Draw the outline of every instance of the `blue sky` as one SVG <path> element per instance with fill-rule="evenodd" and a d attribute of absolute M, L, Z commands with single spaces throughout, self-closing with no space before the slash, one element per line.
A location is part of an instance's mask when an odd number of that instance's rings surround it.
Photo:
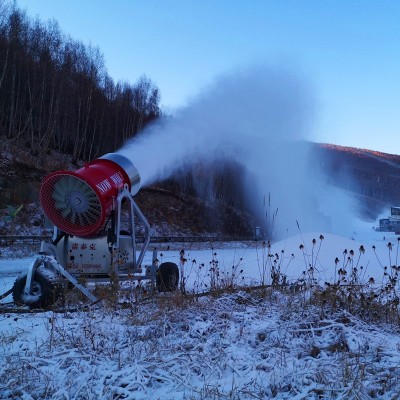
<path fill-rule="evenodd" d="M 400 1 L 376 0 L 310 0 L 306 1 L 274 0 L 79 0 L 17 0 L 18 6 L 26 10 L 29 16 L 38 16 L 41 20 L 56 19 L 62 30 L 77 40 L 99 47 L 104 55 L 107 70 L 115 81 L 126 80 L 134 83 L 143 73 L 150 77 L 161 91 L 161 101 L 167 111 L 171 112 L 184 105 L 217 77 L 241 67 L 254 64 L 288 65 L 307 81 L 312 88 L 316 101 L 316 114 L 311 138 L 316 141 L 366 148 L 400 155 Z"/>

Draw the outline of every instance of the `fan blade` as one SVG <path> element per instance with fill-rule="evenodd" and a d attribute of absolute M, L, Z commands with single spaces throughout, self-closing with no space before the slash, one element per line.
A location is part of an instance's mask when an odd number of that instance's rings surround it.
<path fill-rule="evenodd" d="M 56 201 L 55 203 L 55 207 L 59 209 L 64 209 L 68 207 L 68 203 L 64 201 Z"/>
<path fill-rule="evenodd" d="M 65 195 L 62 194 L 57 192 L 53 192 L 52 194 L 52 198 L 56 201 L 65 201 Z"/>
<path fill-rule="evenodd" d="M 70 213 L 71 211 L 72 210 L 68 207 L 66 208 L 62 210 L 61 209 L 61 213 L 62 217 L 66 219 Z"/>
<path fill-rule="evenodd" d="M 75 224 L 76 218 L 76 214 L 73 210 L 72 213 L 72 214 L 70 219 L 72 224 Z"/>

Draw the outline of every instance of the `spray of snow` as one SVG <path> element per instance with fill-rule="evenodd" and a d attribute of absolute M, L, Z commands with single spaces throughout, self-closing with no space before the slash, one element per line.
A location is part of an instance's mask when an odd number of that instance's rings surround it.
<path fill-rule="evenodd" d="M 229 159 L 244 165 L 249 175 L 249 183 L 246 188 L 249 202 L 264 218 L 274 216 L 273 228 L 276 236 L 286 235 L 287 231 L 300 228 L 306 230 L 320 230 L 342 233 L 349 219 L 348 199 L 342 194 L 337 194 L 332 187 L 327 187 L 318 171 L 310 169 L 310 147 L 307 142 L 313 118 L 314 100 L 307 84 L 292 72 L 281 68 L 253 67 L 221 77 L 208 87 L 186 107 L 178 111 L 175 116 L 152 125 L 139 136 L 125 145 L 119 152 L 132 160 L 141 174 L 144 186 L 172 176 L 179 171 L 188 169 L 200 162 L 212 162 Z"/>

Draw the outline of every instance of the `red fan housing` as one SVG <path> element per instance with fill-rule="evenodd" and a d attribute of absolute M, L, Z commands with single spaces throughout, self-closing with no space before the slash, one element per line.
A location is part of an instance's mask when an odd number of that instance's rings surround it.
<path fill-rule="evenodd" d="M 45 213 L 52 223 L 67 234 L 85 237 L 93 235 L 99 232 L 105 224 L 107 217 L 114 208 L 115 200 L 120 190 L 127 184 L 133 196 L 139 189 L 140 177 L 134 165 L 125 157 L 116 153 L 110 153 L 94 161 L 75 171 L 58 171 L 47 176 L 42 183 L 40 194 L 40 201 Z"/>

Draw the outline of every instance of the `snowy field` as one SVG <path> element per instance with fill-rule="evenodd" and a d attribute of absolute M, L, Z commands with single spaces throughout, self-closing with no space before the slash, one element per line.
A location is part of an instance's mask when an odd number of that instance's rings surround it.
<path fill-rule="evenodd" d="M 372 277 L 377 281 L 384 278 L 384 266 L 400 265 L 400 236 L 388 233 L 374 231 L 370 226 L 366 225 L 349 237 L 323 233 L 309 233 L 299 234 L 271 244 L 260 241 L 249 243 L 233 243 L 201 245 L 203 249 L 199 250 L 199 244 L 193 243 L 170 246 L 174 250 L 167 250 L 165 245 L 161 245 L 158 254 L 160 262 L 172 261 L 180 266 L 180 250 L 184 249 L 186 262 L 181 268 L 188 290 L 204 291 L 212 282 L 213 277 L 211 272 L 218 268 L 220 280 L 225 276 L 233 280 L 235 285 L 257 285 L 267 282 L 270 278 L 268 273 L 272 265 L 279 268 L 280 273 L 287 276 L 287 283 L 296 282 L 304 276 L 312 265 L 315 279 L 320 283 L 334 281 L 338 269 L 345 266 L 349 267 L 353 266 L 358 267 L 360 278 L 366 281 Z M 20 256 L 18 252 L 12 253 L 8 252 L 5 256 L 0 257 L 0 290 L 10 285 L 19 274 L 25 271 L 34 258 L 34 254 L 30 257 Z M 144 265 L 151 264 L 152 256 L 152 251 L 148 251 L 144 259 Z"/>
<path fill-rule="evenodd" d="M 180 294 L 164 295 L 142 302 L 130 302 L 126 308 L 107 305 L 87 312 L 0 314 L 0 399 L 270 399 L 398 399 L 400 391 L 400 337 L 398 323 L 371 323 L 340 308 L 327 308 L 323 302 L 311 301 L 311 291 L 291 291 L 302 283 L 324 286 L 325 282 L 334 283 L 346 271 L 347 281 L 359 285 L 374 281 L 375 288 L 385 287 L 399 264 L 399 241 L 397 236 L 375 232 L 371 228 L 349 238 L 325 233 L 304 233 L 273 244 L 269 247 L 267 243 L 241 244 L 197 250 L 194 245 L 183 246 L 186 262 L 181 266 L 179 250 L 161 250 L 160 260 L 177 262 L 183 272 L 187 293 L 199 294 L 213 287 L 226 288 L 241 286 L 241 290 L 227 291 L 217 296 L 196 296 L 185 299 Z M 17 275 L 28 266 L 32 258 L 13 258 L 0 258 L 0 292 L 10 288 Z M 278 290 L 271 287 L 273 271 L 288 290 Z M 244 290 L 261 284 L 265 286 L 264 290 Z M 393 291 L 399 290 L 396 282 Z M 150 252 L 145 258 L 150 262 Z"/>

